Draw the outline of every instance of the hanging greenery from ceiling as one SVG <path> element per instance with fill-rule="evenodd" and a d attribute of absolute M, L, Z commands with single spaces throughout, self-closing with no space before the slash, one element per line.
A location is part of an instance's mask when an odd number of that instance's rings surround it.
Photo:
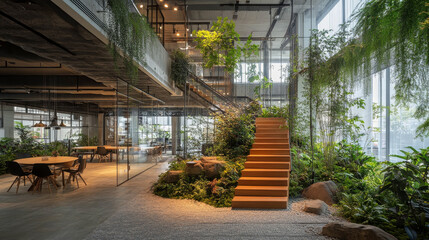
<path fill-rule="evenodd" d="M 363 5 L 355 17 L 356 25 L 354 29 L 354 33 L 358 42 L 362 47 L 360 51 L 356 52 L 353 64 L 355 69 L 363 66 L 367 75 L 375 71 L 379 71 L 386 67 L 393 65 L 394 69 L 396 99 L 397 103 L 408 107 L 412 104 L 416 104 L 417 108 L 414 114 L 416 118 L 425 121 L 417 128 L 417 134 L 421 136 L 429 134 L 429 32 L 429 21 L 428 17 L 429 9 L 429 3 L 425 0 L 372 0 Z"/>
<path fill-rule="evenodd" d="M 252 44 L 251 35 L 249 35 L 246 42 L 242 43 L 240 40 L 240 36 L 235 30 L 235 22 L 226 18 L 218 17 L 217 22 L 214 22 L 212 27 L 208 30 L 193 31 L 193 33 L 196 37 L 194 41 L 198 44 L 195 48 L 199 49 L 203 56 L 204 63 L 205 63 L 204 67 L 210 68 L 216 65 L 224 65 L 228 72 L 233 72 L 240 59 L 243 57 L 247 57 L 258 54 L 259 48 L 257 44 Z"/>
<path fill-rule="evenodd" d="M 108 47 L 110 52 L 114 58 L 116 68 L 119 70 L 123 67 L 128 78 L 134 80 L 138 78 L 138 67 L 136 62 L 145 65 L 145 59 L 146 47 L 150 45 L 150 41 L 156 37 L 151 27 L 141 15 L 136 12 L 130 12 L 132 2 L 121 0 L 108 0 L 108 5 L 109 9 L 112 13 L 108 19 L 108 28 L 107 30 L 109 42 Z"/>

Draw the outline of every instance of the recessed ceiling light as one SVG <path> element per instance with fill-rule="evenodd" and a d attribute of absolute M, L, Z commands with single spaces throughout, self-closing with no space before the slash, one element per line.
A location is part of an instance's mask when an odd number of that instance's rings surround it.
<path fill-rule="evenodd" d="M 185 29 L 188 31 L 189 31 L 189 28 Z"/>
<path fill-rule="evenodd" d="M 168 8 L 169 6 L 166 2 L 164 5 L 165 8 Z"/>
<path fill-rule="evenodd" d="M 144 6 L 142 3 L 139 7 L 142 9 Z"/>
<path fill-rule="evenodd" d="M 178 11 L 178 7 L 175 6 L 173 9 L 174 11 Z"/>

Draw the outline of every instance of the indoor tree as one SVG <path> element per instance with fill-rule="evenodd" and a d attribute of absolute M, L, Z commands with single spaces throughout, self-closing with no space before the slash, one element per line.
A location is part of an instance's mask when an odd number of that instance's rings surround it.
<path fill-rule="evenodd" d="M 205 30 L 193 31 L 193 33 L 196 37 L 194 41 L 197 43 L 196 48 L 199 49 L 203 56 L 204 63 L 204 67 L 210 68 L 216 65 L 224 65 L 227 71 L 231 73 L 233 72 L 241 58 L 245 56 L 249 56 L 253 54 L 258 54 L 259 48 L 256 44 L 252 44 L 252 35 L 249 35 L 246 42 L 242 43 L 240 39 L 240 35 L 235 31 L 235 22 L 226 18 L 218 17 L 218 21 L 214 22 L 210 30 Z"/>

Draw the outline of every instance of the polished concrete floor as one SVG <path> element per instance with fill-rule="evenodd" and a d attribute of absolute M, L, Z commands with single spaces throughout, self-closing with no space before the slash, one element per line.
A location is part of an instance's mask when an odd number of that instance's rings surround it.
<path fill-rule="evenodd" d="M 8 175 L 0 176 L 0 239 L 182 239 L 326 239 L 319 235 L 322 226 L 331 221 L 338 220 L 330 215 L 318 216 L 302 212 L 302 202 L 295 200 L 290 203 L 288 210 L 232 210 L 228 208 L 215 208 L 202 203 L 190 200 L 165 199 L 152 194 L 150 190 L 158 175 L 164 171 L 169 164 L 165 163 L 160 163 L 120 186 L 116 188 L 116 165 L 109 163 L 91 163 L 84 175 L 89 185 L 78 189 L 69 186 L 50 195 L 46 188 L 42 194 L 36 193 L 32 195 L 22 188 L 17 195 L 13 191 L 6 193 L 7 189 L 14 177 Z"/>
<path fill-rule="evenodd" d="M 25 186 L 21 184 L 18 194 L 15 193 L 15 186 L 8 192 L 6 192 L 13 180 L 15 176 L 7 175 L 0 176 L 0 239 L 82 239 L 121 207 L 128 204 L 130 198 L 132 198 L 137 194 L 136 189 L 125 187 L 116 187 L 117 181 L 116 175 L 117 169 L 115 161 L 114 163 L 89 163 L 84 173 L 82 174 L 88 185 L 86 186 L 80 180 L 80 189 L 74 184 L 72 184 L 54 191 L 53 186 L 51 195 L 46 184 L 43 186 L 42 193 L 35 193 L 27 192 L 29 185 Z M 137 171 L 136 167 L 141 171 L 154 166 L 154 163 L 141 163 L 130 170 Z M 61 183 L 61 177 L 59 177 L 57 182 Z M 125 176 L 121 176 L 120 180 L 124 180 Z"/>

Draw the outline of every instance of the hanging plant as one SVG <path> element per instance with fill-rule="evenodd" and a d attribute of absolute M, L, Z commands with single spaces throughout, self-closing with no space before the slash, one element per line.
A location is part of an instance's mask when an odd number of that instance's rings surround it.
<path fill-rule="evenodd" d="M 407 106 L 411 103 L 418 105 L 413 117 L 425 121 L 417 128 L 417 134 L 421 136 L 429 134 L 429 96 L 428 92 L 429 86 L 429 21 L 428 17 L 429 5 L 426 0 L 405 0 L 401 1 L 393 0 L 373 0 L 366 3 L 359 11 L 356 16 L 357 23 L 354 29 L 354 33 L 358 43 L 364 47 L 354 55 L 354 64 L 351 65 L 356 69 L 363 66 L 367 76 L 374 70 L 379 71 L 388 66 L 394 65 L 394 74 L 396 78 L 395 90 L 396 94 L 395 96 L 397 103 Z"/>
<path fill-rule="evenodd" d="M 184 86 L 185 83 L 188 76 L 189 66 L 189 60 L 185 53 L 179 50 L 175 50 L 172 54 L 171 56 L 172 60 L 171 71 L 171 77 L 175 83 L 179 86 Z"/>
<path fill-rule="evenodd" d="M 130 9 L 132 3 L 130 1 L 118 0 L 108 0 L 108 6 L 111 13 L 112 13 L 109 19 L 107 33 L 109 42 L 108 47 L 110 52 L 114 58 L 115 63 L 115 67 L 119 70 L 123 64 L 125 72 L 132 81 L 138 78 L 138 66 L 135 62 L 145 65 L 145 61 L 146 47 L 151 44 L 150 42 L 156 37 L 151 27 L 141 15 L 135 12 L 131 12 Z"/>
<path fill-rule="evenodd" d="M 235 23 L 227 18 L 218 17 L 218 19 L 209 30 L 192 31 L 196 37 L 194 41 L 197 43 L 196 48 L 199 49 L 203 56 L 204 63 L 204 67 L 209 68 L 213 67 L 215 65 L 224 65 L 228 72 L 233 72 L 240 59 L 247 56 L 258 54 L 260 48 L 256 45 L 252 44 L 251 35 L 249 35 L 247 41 L 243 44 L 240 40 L 240 35 L 235 30 Z"/>

